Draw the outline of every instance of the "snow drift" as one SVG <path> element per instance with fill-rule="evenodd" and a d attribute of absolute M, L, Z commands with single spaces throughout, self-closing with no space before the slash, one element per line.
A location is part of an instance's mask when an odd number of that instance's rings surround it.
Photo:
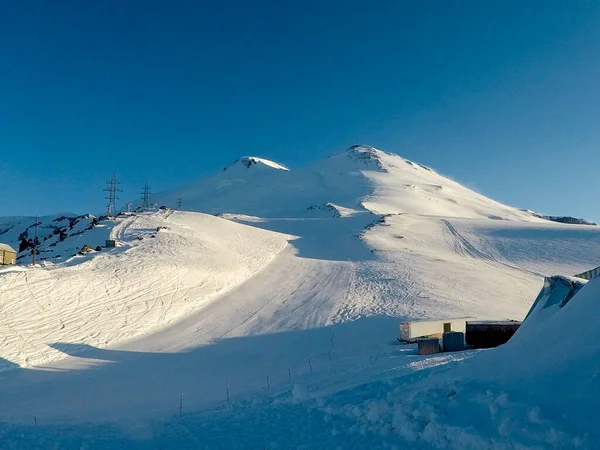
<path fill-rule="evenodd" d="M 561 276 L 552 276 L 545 279 L 543 287 L 524 320 L 523 324 L 518 331 L 518 333 L 524 333 L 524 330 L 534 329 L 554 314 L 560 311 L 581 289 L 587 282 L 576 278 Z"/>

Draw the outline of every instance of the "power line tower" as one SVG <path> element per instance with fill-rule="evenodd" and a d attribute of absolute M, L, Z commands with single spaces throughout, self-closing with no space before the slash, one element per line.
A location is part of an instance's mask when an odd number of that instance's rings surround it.
<path fill-rule="evenodd" d="M 34 225 L 35 229 L 35 233 L 33 242 L 32 257 L 32 264 L 34 267 L 36 263 L 37 245 L 38 240 L 37 233 L 38 225 L 41 225 L 38 221 L 38 217 L 37 215 L 35 221 Z"/>
<path fill-rule="evenodd" d="M 119 183 L 117 179 L 115 174 L 113 174 L 110 180 L 106 183 L 110 186 L 103 191 L 108 192 L 108 196 L 105 198 L 108 200 L 107 211 L 107 217 L 113 216 L 115 209 L 116 200 L 119 199 L 117 193 L 123 191 L 119 187 Z"/>
<path fill-rule="evenodd" d="M 131 213 L 131 210 L 132 202 L 127 202 L 126 204 L 127 208 L 127 212 L 130 213 Z"/>
<path fill-rule="evenodd" d="M 142 195 L 142 205 L 141 207 L 143 211 L 147 211 L 150 210 L 150 196 L 151 192 L 149 187 L 148 182 L 146 182 L 141 193 Z"/>
<path fill-rule="evenodd" d="M 182 210 L 183 206 L 183 197 L 180 196 L 177 200 L 177 206 L 178 210 Z"/>

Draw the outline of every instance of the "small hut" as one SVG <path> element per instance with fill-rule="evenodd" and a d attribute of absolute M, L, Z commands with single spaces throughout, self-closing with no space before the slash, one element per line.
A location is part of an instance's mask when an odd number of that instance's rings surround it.
<path fill-rule="evenodd" d="M 7 244 L 0 243 L 0 265 L 11 265 L 16 263 L 16 257 L 17 253 L 12 247 Z"/>
<path fill-rule="evenodd" d="M 451 319 L 432 321 L 426 321 L 420 320 L 400 323 L 400 336 L 397 341 L 409 343 L 414 342 L 419 338 L 434 337 L 442 338 L 444 333 L 455 331 L 465 333 L 467 321 L 475 319 L 469 318 L 454 318 L 456 319 Z"/>

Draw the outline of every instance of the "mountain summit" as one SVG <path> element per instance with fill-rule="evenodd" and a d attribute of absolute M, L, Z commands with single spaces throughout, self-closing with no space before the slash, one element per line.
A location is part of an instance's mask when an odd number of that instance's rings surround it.
<path fill-rule="evenodd" d="M 262 158 L 247 156 L 240 158 L 221 172 L 192 184 L 155 195 L 155 201 L 162 205 L 175 205 L 177 198 L 182 197 L 187 209 L 216 214 L 226 212 L 265 217 L 320 217 L 324 209 L 329 211 L 333 204 L 345 211 L 344 215 L 361 212 L 370 212 L 378 214 L 408 214 L 453 217 L 486 218 L 535 221 L 539 219 L 526 212 L 501 204 L 471 190 L 425 166 L 367 145 L 355 145 L 302 169 L 290 171 L 282 164 Z"/>
<path fill-rule="evenodd" d="M 262 158 L 251 156 L 245 156 L 237 159 L 234 163 L 226 167 L 222 170 L 226 171 L 234 168 L 241 167 L 248 169 L 255 166 L 264 168 L 265 167 L 281 170 L 288 171 L 290 170 L 287 167 L 272 161 Z"/>

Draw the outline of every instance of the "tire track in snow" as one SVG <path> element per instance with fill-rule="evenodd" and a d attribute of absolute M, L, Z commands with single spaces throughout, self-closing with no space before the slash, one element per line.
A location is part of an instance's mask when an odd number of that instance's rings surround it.
<path fill-rule="evenodd" d="M 489 254 L 482 251 L 472 244 L 469 240 L 459 233 L 457 229 L 446 219 L 442 219 L 441 221 L 452 238 L 455 244 L 454 248 L 457 253 L 472 257 L 472 258 L 482 260 L 489 263 L 502 265 L 509 268 L 538 276 L 543 278 L 547 275 L 517 266 L 498 259 Z"/>

